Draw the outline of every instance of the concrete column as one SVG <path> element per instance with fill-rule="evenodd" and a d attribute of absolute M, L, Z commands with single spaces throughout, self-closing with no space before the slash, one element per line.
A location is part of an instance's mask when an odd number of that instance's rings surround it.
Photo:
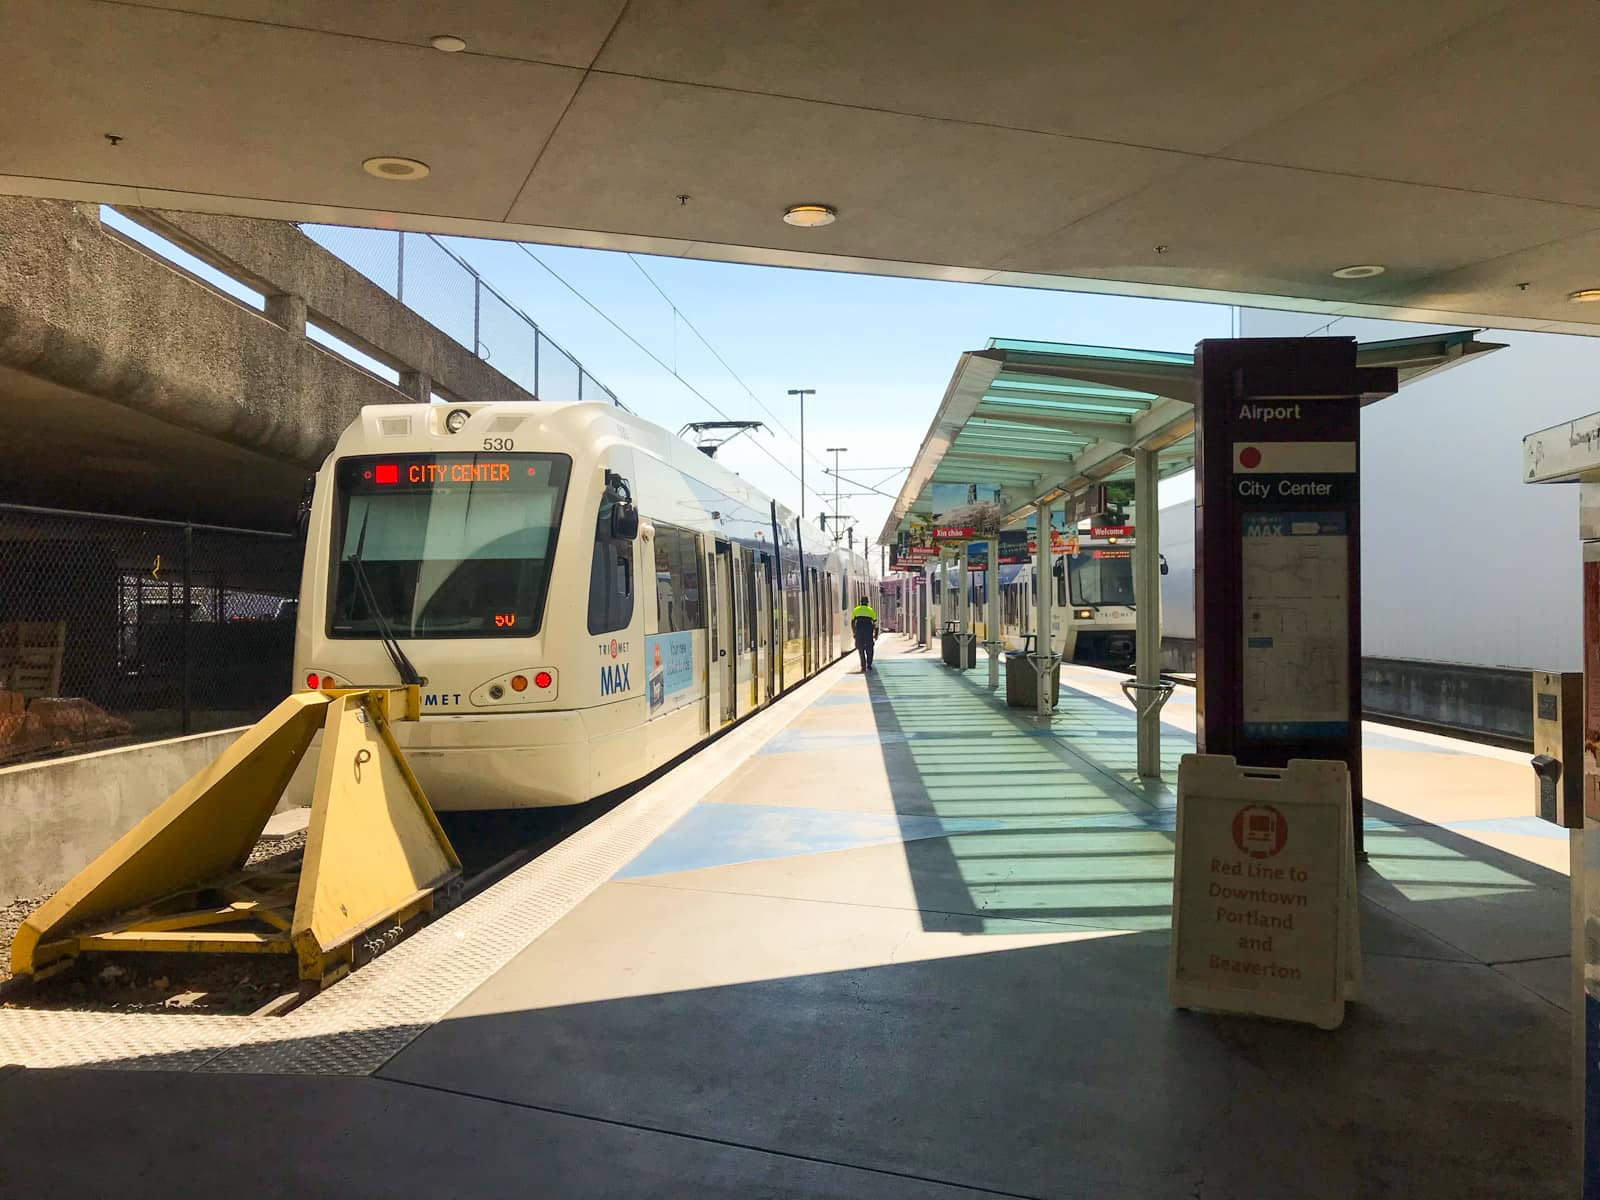
<path fill-rule="evenodd" d="M 986 624 L 987 639 L 986 644 L 989 651 L 988 685 L 992 690 L 999 686 L 1000 657 L 1003 647 L 1001 639 L 1000 600 L 998 572 L 998 538 L 990 538 L 987 542 L 986 585 L 987 589 Z"/>
<path fill-rule="evenodd" d="M 1161 645 L 1157 452 L 1138 448 L 1134 452 L 1136 525 L 1133 558 L 1136 617 L 1136 652 L 1137 774 L 1142 778 L 1160 778 L 1160 705 L 1159 697 Z"/>
<path fill-rule="evenodd" d="M 424 371 L 400 370 L 398 387 L 411 399 L 420 403 L 430 403 L 432 395 L 432 376 Z"/>
<path fill-rule="evenodd" d="M 264 300 L 264 314 L 268 320 L 289 332 L 302 337 L 306 335 L 307 307 L 304 297 L 287 293 L 280 293 L 266 296 Z"/>
<path fill-rule="evenodd" d="M 1037 586 L 1036 609 L 1036 665 L 1038 669 L 1038 693 L 1037 714 L 1048 716 L 1054 708 L 1052 681 L 1054 677 L 1055 657 L 1051 610 L 1054 586 L 1051 544 L 1051 503 L 1041 503 L 1036 506 L 1036 556 L 1035 563 Z"/>

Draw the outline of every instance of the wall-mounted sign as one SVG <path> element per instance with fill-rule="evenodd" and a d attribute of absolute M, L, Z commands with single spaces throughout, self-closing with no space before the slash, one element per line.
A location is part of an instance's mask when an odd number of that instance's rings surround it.
<path fill-rule="evenodd" d="M 1093 516 L 1106 510 L 1106 490 L 1104 485 L 1100 483 L 1072 496 L 1065 505 L 1066 517 L 1069 524 L 1075 525 Z"/>
<path fill-rule="evenodd" d="M 1130 538 L 1134 536 L 1134 527 L 1130 525 L 1091 525 L 1090 537 L 1097 539 L 1119 539 Z"/>
<path fill-rule="evenodd" d="M 1019 565 L 1030 561 L 1030 541 L 1025 530 L 1003 531 L 999 536 L 999 565 Z"/>

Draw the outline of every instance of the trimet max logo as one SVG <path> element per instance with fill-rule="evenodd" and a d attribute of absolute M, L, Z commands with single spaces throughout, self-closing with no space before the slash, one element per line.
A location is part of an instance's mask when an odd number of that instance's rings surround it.
<path fill-rule="evenodd" d="M 622 663 L 603 666 L 600 673 L 600 688 L 602 697 L 628 691 L 630 687 L 629 676 L 629 664 Z"/>
<path fill-rule="evenodd" d="M 1287 821 L 1275 807 L 1268 805 L 1246 805 L 1237 812 L 1232 823 L 1232 837 L 1237 849 L 1252 858 L 1261 859 L 1273 857 L 1283 849 L 1287 840 Z"/>
<path fill-rule="evenodd" d="M 597 643 L 599 658 L 615 660 L 621 655 L 628 654 L 630 647 L 630 642 L 612 639 L 608 642 Z"/>

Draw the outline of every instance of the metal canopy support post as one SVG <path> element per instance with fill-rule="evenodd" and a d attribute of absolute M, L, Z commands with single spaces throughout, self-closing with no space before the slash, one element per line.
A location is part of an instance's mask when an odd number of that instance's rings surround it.
<path fill-rule="evenodd" d="M 965 640 L 971 631 L 970 583 L 968 545 L 964 541 L 959 547 L 958 581 L 960 590 L 957 605 L 958 631 L 962 640 L 962 662 L 965 663 Z"/>
<path fill-rule="evenodd" d="M 1161 641 L 1157 451 L 1143 449 L 1134 450 L 1136 527 L 1133 553 L 1136 625 L 1136 680 L 1131 691 L 1137 718 L 1137 776 L 1148 780 L 1161 777 L 1160 738 L 1160 711 L 1172 688 L 1162 683 L 1160 671 Z"/>
<path fill-rule="evenodd" d="M 988 674 L 988 686 L 992 689 L 998 688 L 1000 677 L 999 671 L 1002 648 L 1000 628 L 998 565 L 999 543 L 998 538 L 990 538 L 986 545 L 987 560 L 986 565 L 986 647 L 989 653 Z"/>
<path fill-rule="evenodd" d="M 1036 595 L 1036 660 L 1038 693 L 1037 712 L 1039 716 L 1049 716 L 1054 706 L 1055 655 L 1051 609 L 1054 580 L 1052 569 L 1051 538 L 1051 503 L 1043 502 L 1036 505 L 1036 559 L 1035 563 Z"/>
<path fill-rule="evenodd" d="M 916 578 L 915 592 L 917 601 L 918 625 L 918 646 L 925 648 L 929 645 L 929 577 L 926 568 L 919 568 Z"/>
<path fill-rule="evenodd" d="M 956 595 L 955 562 L 948 552 L 942 552 L 941 557 L 942 574 L 941 583 L 941 632 L 953 630 L 958 619 L 958 600 Z"/>

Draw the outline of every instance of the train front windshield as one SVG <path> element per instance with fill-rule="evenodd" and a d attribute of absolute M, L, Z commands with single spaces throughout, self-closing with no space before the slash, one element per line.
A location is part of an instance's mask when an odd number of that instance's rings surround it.
<path fill-rule="evenodd" d="M 1089 549 L 1068 558 L 1072 604 L 1085 606 L 1120 605 L 1132 606 L 1134 602 L 1133 579 L 1131 552 L 1125 549 Z"/>
<path fill-rule="evenodd" d="M 327 630 L 331 637 L 377 638 L 384 623 L 397 638 L 529 636 L 539 631 L 572 461 L 563 454 L 495 454 L 374 456 L 341 460 L 335 467 L 337 500 L 333 534 L 334 582 Z"/>

